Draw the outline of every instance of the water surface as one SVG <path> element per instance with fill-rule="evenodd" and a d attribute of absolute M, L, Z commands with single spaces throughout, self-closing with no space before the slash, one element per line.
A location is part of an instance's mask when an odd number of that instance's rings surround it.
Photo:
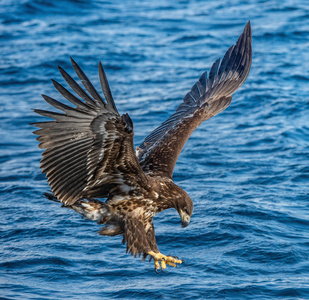
<path fill-rule="evenodd" d="M 4 299 L 99 299 L 110 298 L 129 299 L 187 299 L 200 298 L 223 299 L 309 299 L 309 232 L 308 228 L 309 158 L 308 144 L 309 130 L 309 62 L 308 58 L 309 36 L 309 9 L 307 1 L 273 1 L 154 1 L 56 1 L 4 0 L 0 7 L 0 195 L 1 199 L 0 236 L 0 296 Z M 175 211 L 167 211 L 154 217 L 158 244 L 163 253 L 177 255 L 187 261 L 178 269 L 169 268 L 167 274 L 157 275 L 153 270 L 153 265 L 127 255 L 119 237 L 100 237 L 97 233 L 99 225 L 83 219 L 77 214 L 43 198 L 41 194 L 49 188 L 39 169 L 40 151 L 29 123 L 40 120 L 30 109 L 37 108 L 47 109 L 48 105 L 40 97 L 41 92 L 61 100 L 50 81 L 50 77 L 64 83 L 57 69 L 58 63 L 73 75 L 69 60 L 70 55 L 80 64 L 95 85 L 99 87 L 97 67 L 99 59 L 104 64 L 118 110 L 122 113 L 129 113 L 135 125 L 135 144 L 139 145 L 145 136 L 171 114 L 202 73 L 235 42 L 250 18 L 253 34 L 253 66 L 246 82 L 234 96 L 232 103 L 227 110 L 204 123 L 193 135 L 183 150 L 175 170 L 174 179 L 193 199 L 195 206 L 190 226 L 184 229 L 180 227 L 180 219 Z"/>

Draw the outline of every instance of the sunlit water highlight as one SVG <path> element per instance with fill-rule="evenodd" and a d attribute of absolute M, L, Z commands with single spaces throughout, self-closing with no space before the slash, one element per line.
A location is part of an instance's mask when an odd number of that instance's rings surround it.
<path fill-rule="evenodd" d="M 79 299 L 122 298 L 145 299 L 149 298 L 172 299 L 214 298 L 225 299 L 309 299 L 309 254 L 308 206 L 309 160 L 308 142 L 309 132 L 309 62 L 308 58 L 309 36 L 309 9 L 307 1 L 222 1 L 157 1 L 149 3 L 142 1 L 55 1 L 5 0 L 0 7 L 0 139 L 0 213 L 0 299 Z M 72 74 L 68 56 L 73 56 L 98 88 L 97 62 L 102 59 L 118 109 L 122 113 L 129 112 L 135 127 L 135 145 L 139 144 L 148 133 L 173 112 L 187 92 L 203 72 L 234 43 L 250 18 L 253 34 L 253 66 L 246 82 L 234 96 L 232 103 L 226 111 L 204 123 L 193 135 L 185 147 L 176 167 L 174 177 L 175 182 L 185 189 L 194 201 L 195 207 L 190 227 L 180 228 L 180 219 L 175 211 L 166 211 L 155 218 L 157 241 L 163 253 L 177 255 L 187 261 L 178 269 L 169 268 L 167 274 L 156 275 L 152 265 L 126 255 L 120 237 L 100 237 L 97 233 L 99 225 L 82 219 L 77 214 L 43 198 L 41 194 L 49 188 L 39 169 L 40 151 L 28 124 L 39 119 L 30 109 L 49 107 L 40 97 L 41 92 L 60 99 L 50 81 L 50 77 L 63 82 L 57 70 L 58 63 Z"/>

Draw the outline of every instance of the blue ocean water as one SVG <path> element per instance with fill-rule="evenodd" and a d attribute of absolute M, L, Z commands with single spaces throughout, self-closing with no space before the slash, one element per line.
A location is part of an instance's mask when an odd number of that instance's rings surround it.
<path fill-rule="evenodd" d="M 203 299 L 309 299 L 309 144 L 309 6 L 307 1 L 276 0 L 239 1 L 220 0 L 200 1 L 83 1 L 3 0 L 0 5 L 0 208 L 0 299 Z M 162 253 L 176 255 L 187 261 L 178 269 L 168 268 L 166 274 L 157 275 L 153 270 L 153 263 L 143 262 L 126 254 L 120 237 L 103 237 L 98 235 L 99 225 L 83 219 L 76 213 L 42 197 L 42 193 L 49 189 L 46 180 L 39 170 L 40 151 L 29 123 L 40 120 L 30 109 L 49 107 L 40 96 L 41 92 L 61 100 L 50 81 L 50 77 L 64 83 L 57 69 L 58 63 L 73 75 L 69 60 L 70 55 L 78 62 L 95 85 L 99 87 L 97 66 L 100 59 L 105 67 L 119 113 L 129 113 L 134 123 L 136 145 L 173 112 L 202 73 L 235 42 L 250 18 L 252 26 L 253 38 L 253 63 L 248 79 L 235 95 L 229 108 L 203 124 L 193 135 L 183 150 L 175 169 L 174 181 L 188 192 L 195 204 L 190 226 L 181 229 L 179 215 L 173 210 L 162 212 L 154 219 L 158 244 Z"/>

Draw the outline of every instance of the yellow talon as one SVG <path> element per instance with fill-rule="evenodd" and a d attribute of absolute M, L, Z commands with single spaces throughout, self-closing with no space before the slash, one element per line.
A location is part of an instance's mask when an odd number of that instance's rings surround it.
<path fill-rule="evenodd" d="M 163 270 L 167 267 L 165 266 L 168 265 L 174 267 L 178 267 L 177 264 L 180 264 L 184 261 L 175 258 L 171 256 L 166 256 L 160 253 L 156 253 L 152 251 L 148 252 L 148 254 L 152 256 L 154 260 L 156 273 L 159 268 L 160 270 L 160 261 L 161 263 L 161 270 Z"/>
<path fill-rule="evenodd" d="M 160 269 L 160 264 L 158 260 L 154 260 L 155 268 L 156 270 Z"/>
<path fill-rule="evenodd" d="M 167 262 L 168 265 L 174 267 L 179 267 L 177 265 L 171 262 Z"/>
<path fill-rule="evenodd" d="M 161 269 L 165 269 L 166 268 L 166 264 L 164 260 L 162 260 L 161 263 Z"/>

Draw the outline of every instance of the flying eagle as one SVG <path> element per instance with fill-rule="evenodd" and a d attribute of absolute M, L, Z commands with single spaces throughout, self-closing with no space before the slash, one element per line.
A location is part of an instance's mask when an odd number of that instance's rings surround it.
<path fill-rule="evenodd" d="M 172 178 L 174 166 L 186 142 L 195 129 L 204 121 L 216 115 L 228 107 L 231 102 L 233 93 L 243 84 L 248 75 L 252 61 L 251 36 L 250 22 L 248 22 L 235 45 L 231 46 L 225 54 L 222 60 L 216 60 L 210 70 L 209 75 L 205 72 L 186 95 L 174 114 L 148 135 L 139 147 L 134 152 L 133 139 L 133 123 L 128 114 L 120 115 L 114 102 L 102 64 L 99 61 L 99 77 L 105 100 L 100 95 L 75 61 L 71 59 L 74 70 L 84 86 L 85 90 L 64 70 L 58 67 L 62 76 L 77 96 L 55 81 L 51 80 L 60 94 L 76 107 L 69 106 L 46 95 L 42 95 L 46 102 L 62 112 L 53 112 L 37 109 L 33 110 L 38 114 L 52 119 L 52 121 L 33 123 L 41 129 L 35 131 L 40 148 L 45 149 L 41 163 L 42 173 L 46 174 L 52 193 L 47 196 L 63 203 L 63 206 L 71 208 L 85 217 L 105 226 L 98 233 L 109 236 L 122 235 L 128 252 L 133 255 L 153 258 L 156 271 L 165 269 L 167 264 L 174 267 L 184 262 L 178 258 L 161 254 L 156 243 L 153 221 L 154 216 L 165 209 L 174 208 L 180 215 L 182 227 L 188 226 L 193 210 L 193 202 L 186 192 L 174 183 Z M 102 197 L 105 201 L 97 200 Z"/>

